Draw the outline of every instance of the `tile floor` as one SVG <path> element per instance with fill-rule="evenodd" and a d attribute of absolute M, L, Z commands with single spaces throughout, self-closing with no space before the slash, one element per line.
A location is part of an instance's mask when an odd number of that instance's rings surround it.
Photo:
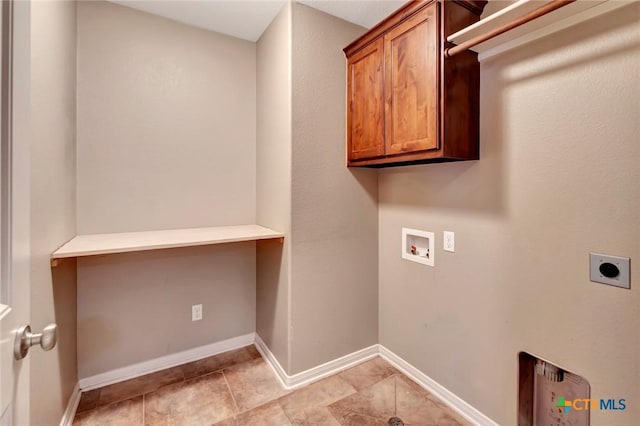
<path fill-rule="evenodd" d="M 327 425 L 388 425 L 389 418 L 397 416 L 408 425 L 469 425 L 465 420 L 379 357 L 304 387 L 291 391 L 283 389 L 270 369 L 253 346 L 243 348 L 83 393 L 73 425 L 187 425 L 246 426 Z"/>

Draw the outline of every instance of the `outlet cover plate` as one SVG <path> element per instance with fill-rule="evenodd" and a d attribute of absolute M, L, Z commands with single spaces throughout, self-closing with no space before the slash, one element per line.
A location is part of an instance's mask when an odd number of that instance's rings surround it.
<path fill-rule="evenodd" d="M 594 253 L 590 253 L 590 280 L 594 282 L 630 289 L 630 258 Z M 619 271 L 618 275 L 614 277 L 605 277 L 600 271 L 600 266 L 606 263 L 611 263 L 617 267 Z"/>
<path fill-rule="evenodd" d="M 451 252 L 455 252 L 455 233 L 451 231 L 443 231 L 443 250 L 446 251 Z"/>
<path fill-rule="evenodd" d="M 199 305 L 193 305 L 192 308 L 192 321 L 197 321 L 202 320 L 203 312 L 202 304 L 197 304 Z"/>

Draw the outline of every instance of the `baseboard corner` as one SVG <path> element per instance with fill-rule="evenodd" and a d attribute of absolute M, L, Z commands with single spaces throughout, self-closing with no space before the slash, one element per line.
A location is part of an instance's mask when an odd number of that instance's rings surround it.
<path fill-rule="evenodd" d="M 68 401 L 67 405 L 60 422 L 60 426 L 71 426 L 75 417 L 76 412 L 80 402 L 81 394 L 79 383 L 76 383 L 72 393 Z"/>
<path fill-rule="evenodd" d="M 270 367 L 282 386 L 286 389 L 290 390 L 291 388 L 288 382 L 288 377 L 289 377 L 275 356 L 270 350 L 266 344 L 259 335 L 257 332 L 255 335 L 255 344 L 256 348 L 269 367 Z"/>
<path fill-rule="evenodd" d="M 416 383 L 442 401 L 461 416 L 475 425 L 482 426 L 498 426 L 498 424 L 458 396 L 394 353 L 380 344 L 379 349 L 380 356 Z"/>
<path fill-rule="evenodd" d="M 282 385 L 285 389 L 290 390 L 296 389 L 347 369 L 373 358 L 378 355 L 378 345 L 375 344 L 309 369 L 292 375 L 288 375 L 275 356 L 256 332 L 256 347 L 263 357 L 265 361 L 271 368 Z"/>

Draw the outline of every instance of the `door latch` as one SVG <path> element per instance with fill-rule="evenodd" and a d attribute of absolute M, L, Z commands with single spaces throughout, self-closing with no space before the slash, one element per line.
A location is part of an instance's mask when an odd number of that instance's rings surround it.
<path fill-rule="evenodd" d="M 30 325 L 25 325 L 18 328 L 14 344 L 14 356 L 16 360 L 21 360 L 27 355 L 31 346 L 40 345 L 44 351 L 48 351 L 54 348 L 57 342 L 57 324 L 48 324 L 43 330 L 41 334 L 31 333 L 31 329 Z"/>

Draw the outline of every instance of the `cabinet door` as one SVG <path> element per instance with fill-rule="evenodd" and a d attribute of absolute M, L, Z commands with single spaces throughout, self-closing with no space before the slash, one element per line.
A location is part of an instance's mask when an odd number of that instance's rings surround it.
<path fill-rule="evenodd" d="M 384 90 L 383 65 L 384 61 L 383 50 L 383 39 L 380 38 L 356 53 L 348 59 L 348 101 L 347 124 L 348 157 L 349 161 L 380 156 L 384 154 Z"/>
<path fill-rule="evenodd" d="M 437 2 L 419 12 L 394 28 L 384 36 L 386 104 L 385 142 L 387 155 L 420 151 L 438 148 L 438 49 Z"/>

